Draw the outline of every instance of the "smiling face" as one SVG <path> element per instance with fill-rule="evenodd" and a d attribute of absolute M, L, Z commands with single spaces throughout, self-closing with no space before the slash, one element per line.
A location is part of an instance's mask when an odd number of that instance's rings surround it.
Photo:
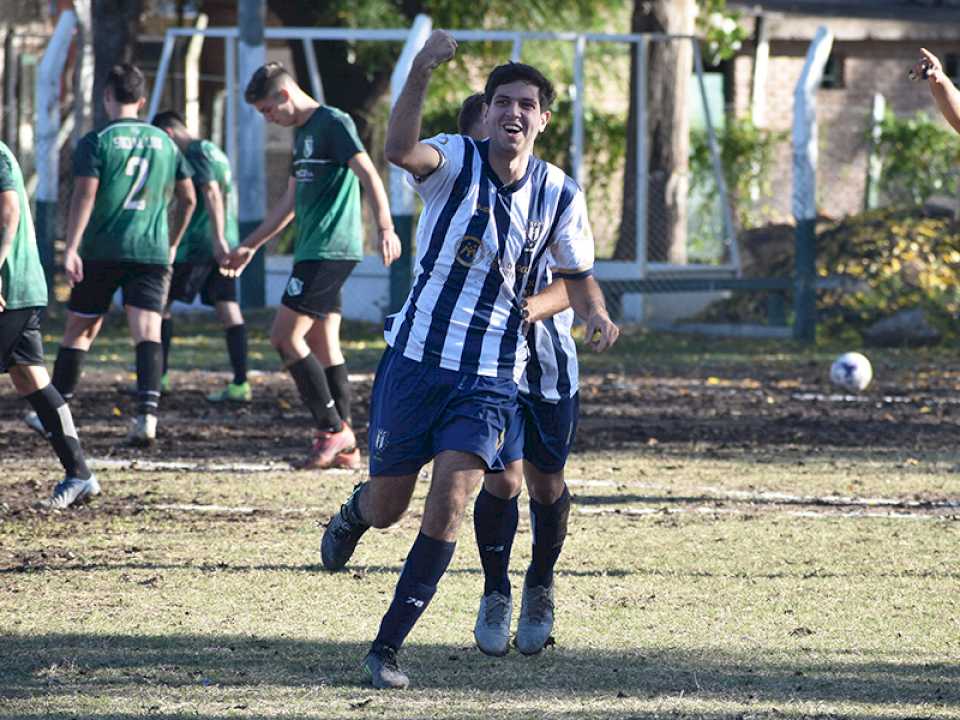
<path fill-rule="evenodd" d="M 536 138 L 545 128 L 551 116 L 550 111 L 541 111 L 538 87 L 525 81 L 518 80 L 495 87 L 490 105 L 486 107 L 484 123 L 491 145 L 491 150 L 510 156 L 517 156 L 531 152 Z"/>
<path fill-rule="evenodd" d="M 274 93 L 253 103 L 257 111 L 261 113 L 268 122 L 284 127 L 293 127 L 296 123 L 296 113 L 293 102 L 287 90 L 281 89 Z"/>

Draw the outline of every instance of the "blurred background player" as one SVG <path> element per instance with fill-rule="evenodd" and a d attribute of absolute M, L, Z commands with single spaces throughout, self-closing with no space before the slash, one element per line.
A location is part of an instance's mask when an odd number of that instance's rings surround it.
<path fill-rule="evenodd" d="M 37 249 L 35 233 L 20 167 L 9 148 L 0 141 L 0 371 L 9 374 L 19 396 L 27 400 L 36 413 L 41 432 L 49 441 L 59 458 L 66 475 L 43 504 L 52 508 L 64 508 L 100 493 L 100 486 L 86 464 L 69 406 L 51 382 L 44 364 L 40 319 L 48 301 L 46 280 Z"/>
<path fill-rule="evenodd" d="M 513 604 L 509 576 L 510 553 L 518 525 L 518 497 L 525 477 L 528 489 L 532 532 L 532 559 L 525 578 L 515 646 L 525 655 L 542 651 L 553 628 L 555 595 L 552 572 L 562 550 L 570 508 L 570 496 L 562 472 L 576 433 L 579 411 L 577 348 L 572 336 L 573 309 L 568 309 L 529 326 L 526 335 L 530 356 L 520 381 L 514 415 L 510 417 L 500 458 L 504 466 L 503 472 L 488 472 L 474 506 L 474 529 L 484 574 L 484 588 L 474 632 L 478 647 L 486 654 L 501 656 L 508 652 Z M 458 117 L 458 132 L 478 141 L 486 138 L 482 92 L 465 98 Z M 531 281 L 527 295 L 544 290 L 552 281 L 550 262 Z M 584 277 L 590 288 L 590 304 L 606 315 L 602 292 L 594 277 Z M 581 306 L 581 317 L 592 311 L 590 306 Z"/>
<path fill-rule="evenodd" d="M 229 256 L 223 267 L 235 273 L 242 272 L 258 248 L 280 232 L 295 216 L 297 220 L 293 270 L 273 323 L 270 340 L 291 375 L 316 424 L 316 435 L 304 468 L 360 467 L 360 456 L 351 424 L 351 389 L 339 339 L 341 319 L 341 287 L 363 256 L 363 233 L 360 205 L 360 186 L 369 202 L 379 233 L 379 247 L 385 266 L 400 255 L 400 243 L 393 227 L 387 196 L 379 174 L 359 139 L 352 119 L 343 111 L 321 104 L 304 92 L 280 63 L 270 62 L 257 70 L 249 81 L 244 97 L 271 123 L 295 129 L 291 174 L 286 191 L 264 220 Z"/>
<path fill-rule="evenodd" d="M 203 305 L 213 306 L 224 328 L 228 353 L 233 372 L 233 379 L 225 388 L 208 396 L 211 402 L 248 402 L 253 398 L 247 378 L 247 339 L 245 323 L 237 299 L 236 278 L 221 274 L 219 266 L 238 242 L 236 202 L 229 161 L 225 154 L 213 142 L 194 138 L 188 130 L 182 116 L 172 110 L 155 115 L 153 125 L 165 131 L 184 155 L 194 171 L 192 180 L 197 198 L 197 206 L 177 250 L 169 293 L 161 327 L 163 354 L 162 390 L 167 393 L 169 352 L 173 335 L 173 323 L 170 307 L 174 301 L 192 303 L 199 292 Z"/>
<path fill-rule="evenodd" d="M 496 469 L 506 423 L 515 402 L 518 376 L 527 357 L 521 325 L 556 313 L 553 292 L 526 297 L 527 278 L 537 271 L 548 246 L 557 264 L 557 274 L 578 274 L 592 267 L 594 251 L 582 193 L 561 170 L 532 156 L 534 143 L 549 121 L 554 92 L 551 83 L 535 68 L 515 62 L 497 67 L 488 78 L 485 92 L 487 141 L 477 142 L 461 135 L 441 135 L 420 141 L 422 110 L 433 69 L 453 58 L 457 44 L 447 32 L 435 30 L 417 55 L 388 123 L 386 158 L 409 173 L 425 205 L 417 226 L 417 275 L 402 310 L 388 319 L 385 336 L 388 345 L 376 373 L 370 409 L 370 480 L 358 487 L 327 527 L 321 545 L 321 559 L 328 570 L 343 568 L 368 527 L 384 528 L 396 522 L 408 508 L 420 469 L 433 459 L 433 472 L 418 535 L 408 554 L 392 600 L 363 665 L 376 688 L 404 688 L 410 680 L 397 663 L 398 650 L 430 602 L 454 552 L 458 530 L 467 503 L 488 469 Z M 603 316 L 590 314 L 587 333 L 599 332 L 598 348 L 606 348 L 616 327 Z M 579 294 L 581 282 L 573 280 L 569 292 Z M 563 287 L 561 309 L 569 303 Z"/>
<path fill-rule="evenodd" d="M 138 408 L 127 439 L 134 445 L 147 445 L 155 441 L 162 368 L 161 321 L 170 279 L 170 264 L 196 203 L 190 167 L 173 141 L 162 131 L 137 118 L 144 103 L 145 80 L 140 70 L 130 64 L 114 65 L 106 77 L 103 101 L 109 121 L 102 129 L 88 133 L 79 142 L 73 160 L 74 185 L 66 230 L 65 270 L 72 289 L 66 315 L 64 334 L 54 367 L 53 384 L 69 403 L 77 386 L 84 357 L 99 332 L 115 291 L 120 287 L 129 328 L 136 350 Z M 168 206 L 172 189 L 176 194 L 179 204 L 173 229 L 168 229 Z M 28 417 L 28 424 L 35 428 L 36 417 Z"/>

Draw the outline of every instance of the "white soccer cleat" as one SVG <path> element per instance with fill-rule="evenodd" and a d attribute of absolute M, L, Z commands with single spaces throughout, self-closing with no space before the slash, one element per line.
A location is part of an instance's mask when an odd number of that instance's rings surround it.
<path fill-rule="evenodd" d="M 158 421 L 156 416 L 151 414 L 137 415 L 132 425 L 127 437 L 129 444 L 140 447 L 145 447 L 155 443 L 156 437 L 157 425 Z"/>
<path fill-rule="evenodd" d="M 101 493 L 101 489 L 95 476 L 91 475 L 88 479 L 84 480 L 77 478 L 67 477 L 56 486 L 50 498 L 40 502 L 41 506 L 51 509 L 66 509 L 72 505 L 81 503 Z"/>

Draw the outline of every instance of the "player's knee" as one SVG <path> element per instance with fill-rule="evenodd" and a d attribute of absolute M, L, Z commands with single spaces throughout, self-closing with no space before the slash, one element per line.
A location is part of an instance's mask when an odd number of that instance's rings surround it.
<path fill-rule="evenodd" d="M 552 504 L 561 497 L 566 487 L 563 472 L 553 473 L 546 473 L 535 471 L 528 473 L 527 482 L 530 497 L 537 502 L 543 504 Z"/>

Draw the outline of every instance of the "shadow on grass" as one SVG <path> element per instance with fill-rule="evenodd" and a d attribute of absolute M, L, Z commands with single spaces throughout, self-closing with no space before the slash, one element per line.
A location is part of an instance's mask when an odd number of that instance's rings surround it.
<path fill-rule="evenodd" d="M 534 658 L 514 652 L 501 659 L 486 657 L 472 646 L 423 645 L 412 642 L 400 655 L 416 689 L 523 693 L 517 698 L 530 701 L 563 696 L 624 696 L 649 699 L 682 697 L 750 703 L 817 702 L 914 705 L 947 705 L 960 703 L 960 666 L 953 663 L 924 663 L 922 655 L 902 660 L 860 651 L 855 656 L 839 650 L 813 662 L 802 648 L 758 649 L 748 656 L 715 649 L 644 648 L 619 651 L 553 646 Z M 231 635 L 96 635 L 78 634 L 0 634 L 0 647 L 5 648 L 0 661 L 0 698 L 36 699 L 63 694 L 119 692 L 132 686 L 247 688 L 272 686 L 361 688 L 359 665 L 369 646 L 365 643 Z"/>

